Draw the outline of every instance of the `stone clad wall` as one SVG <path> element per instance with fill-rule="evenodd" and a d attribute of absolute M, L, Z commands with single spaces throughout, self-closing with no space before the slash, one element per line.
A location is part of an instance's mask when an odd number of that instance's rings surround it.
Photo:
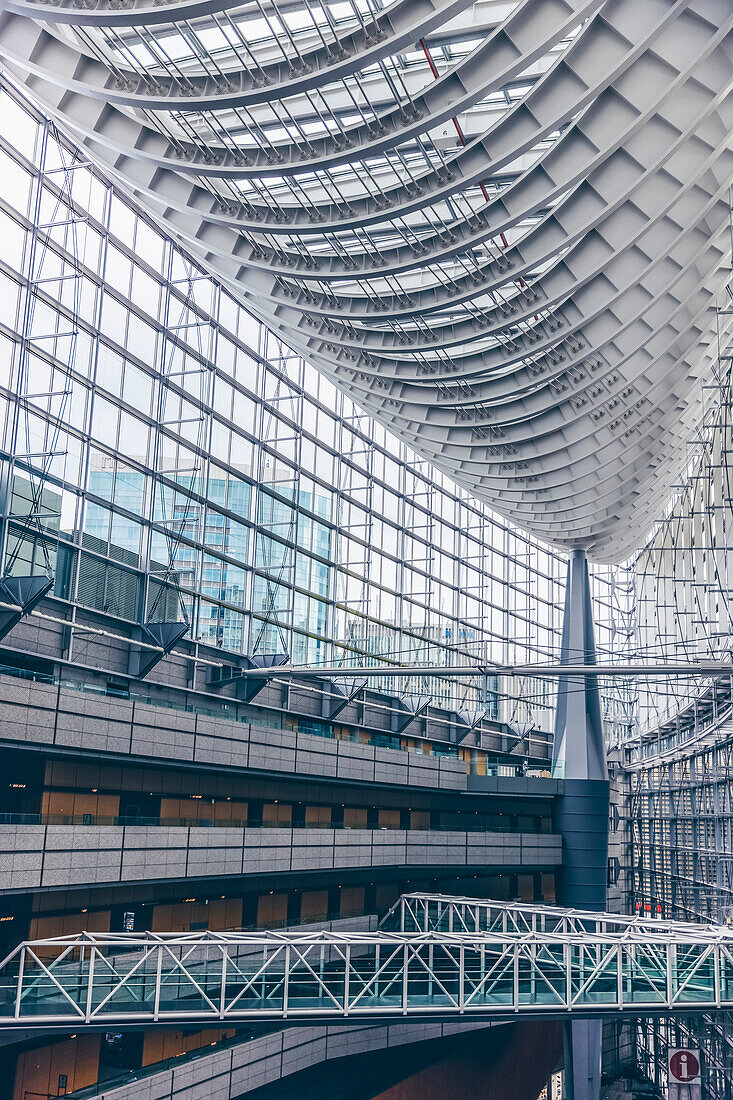
<path fill-rule="evenodd" d="M 267 875 L 274 873 L 403 867 L 549 869 L 561 862 L 561 838 L 551 834 L 469 833 L 448 831 L 343 829 L 298 829 L 146 826 L 0 825 L 0 873 L 4 891 L 214 877 Z"/>
<path fill-rule="evenodd" d="M 10 677 L 0 677 L 0 741 L 14 745 L 49 746 L 81 752 L 146 759 L 156 763 L 194 763 L 232 768 L 457 791 L 467 789 L 466 764 L 453 758 L 429 756 L 263 726 L 116 698 Z"/>
<path fill-rule="evenodd" d="M 334 1059 L 425 1041 L 433 1041 L 476 1029 L 487 1030 L 487 1024 L 457 1022 L 453 1023 L 413 1022 L 386 1026 L 354 1024 L 310 1027 L 300 1026 L 281 1030 L 187 1062 L 129 1083 L 105 1089 L 102 1085 L 94 1096 L 100 1100 L 212 1100 L 230 1100 L 315 1065 Z"/>

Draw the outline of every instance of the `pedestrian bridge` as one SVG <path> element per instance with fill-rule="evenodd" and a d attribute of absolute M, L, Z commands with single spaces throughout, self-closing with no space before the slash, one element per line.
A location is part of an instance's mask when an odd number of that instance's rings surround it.
<path fill-rule="evenodd" d="M 733 1008 L 733 929 L 682 923 L 426 894 L 403 895 L 375 932 L 310 930 L 162 933 L 82 933 L 22 943 L 0 965 L 0 1026 L 56 1028 L 227 1022 L 337 1022 L 373 1020 L 443 1018 L 507 1019 L 662 1014 Z"/>

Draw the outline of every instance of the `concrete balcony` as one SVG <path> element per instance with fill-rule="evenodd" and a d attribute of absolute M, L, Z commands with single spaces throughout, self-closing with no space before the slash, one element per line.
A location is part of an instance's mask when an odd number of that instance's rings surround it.
<path fill-rule="evenodd" d="M 140 702 L 9 676 L 0 676 L 0 743 L 94 755 L 97 762 L 125 759 L 162 765 L 198 765 L 260 774 L 370 783 L 446 792 L 497 793 L 522 796 L 553 797 L 559 792 L 559 782 L 544 777 L 468 776 L 466 762 L 453 757 L 430 755 L 275 728 Z"/>
<path fill-rule="evenodd" d="M 396 868 L 496 868 L 500 870 L 553 869 L 561 863 L 562 839 L 554 834 L 469 832 L 380 829 L 302 829 L 181 827 L 153 826 L 0 825 L 0 893 L 92 885 L 249 876 L 270 876 L 279 874 Z"/>
<path fill-rule="evenodd" d="M 267 727 L 64 688 L 59 686 L 11 677 L 0 677 L 0 741 L 17 746 L 53 747 L 113 759 L 124 757 L 164 764 L 196 764 L 254 771 L 264 774 L 293 775 L 456 791 L 467 790 L 466 763 L 452 758 L 430 756 Z"/>

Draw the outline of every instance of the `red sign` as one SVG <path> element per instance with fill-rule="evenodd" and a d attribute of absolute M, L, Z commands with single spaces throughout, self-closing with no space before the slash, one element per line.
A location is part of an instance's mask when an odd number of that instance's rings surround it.
<path fill-rule="evenodd" d="M 699 1080 L 700 1072 L 700 1064 L 697 1052 L 687 1049 L 683 1049 L 670 1052 L 669 1061 L 669 1071 L 672 1078 L 676 1081 L 682 1083 L 690 1083 Z"/>

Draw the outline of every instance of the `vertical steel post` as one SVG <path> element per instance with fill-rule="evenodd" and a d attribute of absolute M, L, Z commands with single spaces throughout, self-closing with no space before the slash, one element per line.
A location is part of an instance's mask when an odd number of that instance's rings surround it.
<path fill-rule="evenodd" d="M 563 781 L 563 789 L 554 807 L 554 830 L 562 835 L 563 858 L 558 887 L 558 901 L 561 906 L 598 911 L 605 911 L 607 899 L 608 826 L 610 801 L 606 753 L 597 676 L 564 676 L 559 677 L 552 774 Z M 587 561 L 584 550 L 574 550 L 569 557 L 560 661 L 564 664 L 596 664 L 592 603 Z M 598 1100 L 600 1095 L 602 1026 L 600 1021 L 580 1020 L 565 1023 L 565 1073 L 569 1100 Z"/>
<path fill-rule="evenodd" d="M 94 963 L 96 948 L 91 945 L 88 972 L 85 1017 L 85 1022 L 89 1023 L 91 1019 L 93 1000 Z"/>

